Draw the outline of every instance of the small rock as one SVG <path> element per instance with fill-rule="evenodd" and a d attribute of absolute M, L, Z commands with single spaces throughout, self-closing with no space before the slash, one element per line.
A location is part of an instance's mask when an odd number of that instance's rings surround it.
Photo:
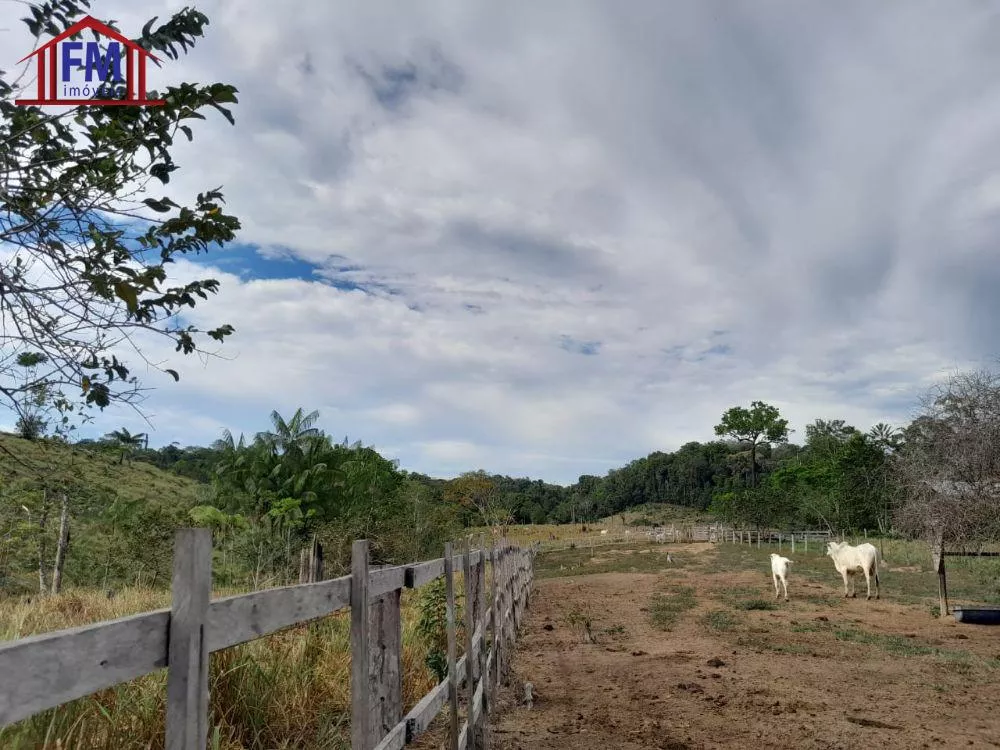
<path fill-rule="evenodd" d="M 641 650 L 631 651 L 631 656 L 638 656 L 647 655 L 648 652 Z"/>
<path fill-rule="evenodd" d="M 829 618 L 821 615 L 822 616 L 817 616 L 815 619 L 818 621 L 825 622 L 829 621 Z"/>
<path fill-rule="evenodd" d="M 712 678 L 719 679 L 721 678 L 721 675 L 717 673 L 714 673 L 710 674 L 711 679 Z"/>
<path fill-rule="evenodd" d="M 708 666 L 717 668 L 720 667 L 725 666 L 725 662 L 720 659 L 716 657 L 713 657 L 706 662 Z"/>
<path fill-rule="evenodd" d="M 547 631 L 551 631 L 554 630 L 554 626 L 551 624 L 544 624 L 543 629 Z"/>
<path fill-rule="evenodd" d="M 953 637 L 957 639 L 967 640 L 969 637 L 968 635 L 961 633 L 956 633 Z"/>

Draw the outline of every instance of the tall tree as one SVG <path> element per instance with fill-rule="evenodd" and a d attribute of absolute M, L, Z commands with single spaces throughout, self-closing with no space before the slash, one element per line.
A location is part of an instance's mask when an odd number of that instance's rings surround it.
<path fill-rule="evenodd" d="M 753 401 L 749 409 L 739 406 L 732 407 L 724 413 L 720 422 L 715 427 L 715 434 L 732 438 L 748 449 L 750 462 L 750 487 L 757 487 L 757 448 L 764 443 L 783 443 L 787 441 L 789 432 L 787 420 L 780 417 L 778 409 L 761 401 Z"/>
<path fill-rule="evenodd" d="M 139 407 L 144 389 L 123 354 L 130 351 L 149 364 L 139 342 L 152 335 L 165 339 L 186 355 L 199 350 L 208 339 L 220 342 L 234 331 L 228 323 L 205 331 L 182 322 L 178 314 L 219 289 L 214 278 L 178 283 L 167 278 L 168 263 L 233 240 L 240 222 L 223 211 L 221 190 L 212 189 L 178 203 L 158 191 L 178 168 L 170 153 L 176 137 L 193 138 L 190 120 L 205 119 L 204 110 L 214 108 L 233 123 L 228 105 L 237 101 L 233 85 L 182 83 L 148 95 L 166 100 L 163 106 L 81 106 L 57 113 L 14 103 L 36 84 L 31 76 L 0 76 L 0 243 L 11 250 L 0 257 L 0 323 L 4 332 L 0 355 L 0 399 L 16 410 L 23 395 L 44 387 L 61 414 L 118 402 Z M 185 8 L 157 27 L 152 19 L 133 40 L 143 48 L 176 60 L 202 37 L 209 18 L 195 9 Z M 89 0 L 49 0 L 27 4 L 30 12 L 24 21 L 37 42 L 66 30 L 89 6 Z M 38 359 L 33 378 L 22 379 L 17 364 L 26 353 Z M 176 370 L 161 369 L 177 381 Z"/>

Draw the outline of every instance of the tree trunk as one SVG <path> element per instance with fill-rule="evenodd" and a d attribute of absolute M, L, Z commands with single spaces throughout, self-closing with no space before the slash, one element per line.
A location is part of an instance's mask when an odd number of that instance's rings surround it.
<path fill-rule="evenodd" d="M 69 540 L 68 495 L 63 493 L 60 519 L 59 536 L 52 579 L 51 593 L 54 595 L 59 593 L 61 588 L 62 576 Z"/>
<path fill-rule="evenodd" d="M 43 495 L 42 508 L 40 513 L 39 522 L 38 563 L 39 587 L 40 593 L 44 595 L 48 592 L 47 576 L 46 569 L 46 557 L 47 555 L 45 533 L 49 508 L 47 490 L 43 488 Z"/>
<path fill-rule="evenodd" d="M 756 485 L 756 442 L 751 442 L 751 451 L 750 456 L 751 460 L 750 471 L 751 486 L 753 489 Z"/>

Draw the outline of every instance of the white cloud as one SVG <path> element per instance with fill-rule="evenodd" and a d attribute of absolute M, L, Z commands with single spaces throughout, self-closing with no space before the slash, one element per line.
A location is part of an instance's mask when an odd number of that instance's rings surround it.
<path fill-rule="evenodd" d="M 392 450 L 405 467 L 434 473 L 483 468 L 562 481 L 693 439 L 708 439 L 724 408 L 760 398 L 779 405 L 800 433 L 811 419 L 843 417 L 859 426 L 908 419 L 915 394 L 947 368 L 989 362 L 999 349 L 996 316 L 1000 97 L 997 11 L 976 2 L 843 3 L 799 2 L 632 2 L 627 8 L 583 0 L 515 6 L 441 0 L 412 5 L 382 2 L 302 3 L 290 14 L 277 3 L 220 1 L 201 6 L 213 22 L 194 54 L 149 73 L 155 82 L 229 80 L 241 90 L 235 129 L 219 118 L 198 125 L 194 144 L 179 143 L 170 194 L 185 197 L 220 184 L 243 226 L 241 241 L 288 248 L 297 258 L 321 265 L 326 282 L 351 281 L 380 291 L 371 295 L 304 280 L 247 280 L 213 269 L 224 291 L 192 316 L 194 322 L 232 322 L 238 333 L 223 349 L 234 361 L 181 362 L 182 383 L 165 383 L 149 402 L 164 441 L 208 442 L 222 424 L 248 433 L 263 427 L 270 409 L 320 408 L 327 429 Z M 132 29 L 179 3 L 125 4 L 95 3 L 94 12 Z"/>

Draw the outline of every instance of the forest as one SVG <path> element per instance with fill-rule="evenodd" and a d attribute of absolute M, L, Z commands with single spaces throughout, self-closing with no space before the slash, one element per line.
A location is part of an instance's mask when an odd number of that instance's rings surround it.
<path fill-rule="evenodd" d="M 219 585 L 254 588 L 294 581 L 299 550 L 314 536 L 324 544 L 330 573 L 346 570 L 352 539 L 371 538 L 375 563 L 401 562 L 434 555 L 443 543 L 469 526 L 589 522 L 646 504 L 670 504 L 710 512 L 735 525 L 890 530 L 897 487 L 892 465 L 914 429 L 898 430 L 881 423 L 864 432 L 840 420 L 817 420 L 806 427 L 803 444 L 790 443 L 787 425 L 773 406 L 756 402 L 726 411 L 715 430 L 720 439 L 707 443 L 689 442 L 673 452 L 655 452 L 601 476 L 585 475 L 569 487 L 475 470 L 447 480 L 407 471 L 361 442 L 336 441 L 317 426 L 321 414 L 300 409 L 287 417 L 273 411 L 270 429 L 248 438 L 224 432 L 212 446 L 146 448 L 146 436 L 119 429 L 99 439 L 73 442 L 22 428 L 22 436 L 3 436 L 0 571 L 0 591 L 58 590 L 62 583 L 91 586 L 164 583 L 168 572 L 173 531 L 182 524 L 212 527 L 219 557 L 216 568 Z"/>

